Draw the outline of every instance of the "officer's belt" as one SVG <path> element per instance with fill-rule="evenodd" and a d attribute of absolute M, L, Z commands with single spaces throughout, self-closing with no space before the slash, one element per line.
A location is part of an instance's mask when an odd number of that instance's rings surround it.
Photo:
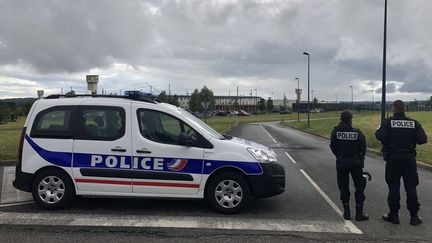
<path fill-rule="evenodd" d="M 338 156 L 337 154 L 337 159 L 350 159 L 354 160 L 359 158 L 362 157 L 358 154 L 354 155 L 343 155 L 339 154 Z"/>
<path fill-rule="evenodd" d="M 415 150 L 411 149 L 396 148 L 396 149 L 389 148 L 388 151 L 389 154 L 415 154 Z"/>

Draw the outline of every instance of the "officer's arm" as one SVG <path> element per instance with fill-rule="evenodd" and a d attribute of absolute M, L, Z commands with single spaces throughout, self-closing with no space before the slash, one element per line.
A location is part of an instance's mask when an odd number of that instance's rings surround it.
<path fill-rule="evenodd" d="M 423 144 L 427 143 L 427 136 L 424 130 L 419 122 L 416 122 L 416 143 L 420 145 Z"/>
<path fill-rule="evenodd" d="M 387 138 L 388 131 L 387 130 L 387 120 L 384 120 L 381 124 L 377 131 L 375 133 L 376 138 L 384 144 L 386 142 Z"/>
<path fill-rule="evenodd" d="M 333 129 L 331 134 L 330 143 L 330 147 L 333 154 L 336 155 L 336 133 L 335 129 Z"/>

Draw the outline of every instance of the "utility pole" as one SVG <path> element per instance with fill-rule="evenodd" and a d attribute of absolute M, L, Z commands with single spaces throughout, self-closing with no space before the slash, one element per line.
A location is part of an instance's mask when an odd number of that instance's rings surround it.
<path fill-rule="evenodd" d="M 297 114 L 297 121 L 299 121 L 299 116 L 300 112 L 299 108 L 300 102 L 301 92 L 299 88 L 299 79 L 298 77 L 294 78 L 297 80 L 298 84 L 298 86 L 296 91 L 297 97 L 296 102 L 297 106 L 296 104 Z"/>
<path fill-rule="evenodd" d="M 239 110 L 240 105 L 239 101 L 240 103 L 239 99 L 239 95 L 238 91 L 239 93 L 238 89 L 238 85 L 237 87 L 237 94 L 236 99 L 237 103 L 236 101 L 238 108 L 237 106 L 237 110 Z"/>
<path fill-rule="evenodd" d="M 383 56 L 382 75 L 382 92 L 381 111 L 381 120 L 382 122 L 385 118 L 385 114 L 387 106 L 386 103 L 386 54 L 387 26 L 387 0 L 385 0 L 384 13 L 384 26 L 383 45 Z"/>
<path fill-rule="evenodd" d="M 310 127 L 310 54 L 307 52 L 303 52 L 303 54 L 307 56 L 308 76 L 308 101 L 307 105 L 308 109 L 308 127 Z"/>

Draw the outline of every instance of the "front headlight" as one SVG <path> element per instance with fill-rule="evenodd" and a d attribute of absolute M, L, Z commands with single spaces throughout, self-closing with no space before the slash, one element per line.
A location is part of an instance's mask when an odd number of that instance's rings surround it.
<path fill-rule="evenodd" d="M 277 161 L 276 155 L 273 151 L 269 150 L 265 150 L 253 148 L 249 148 L 247 149 L 255 159 L 260 162 L 265 163 Z"/>

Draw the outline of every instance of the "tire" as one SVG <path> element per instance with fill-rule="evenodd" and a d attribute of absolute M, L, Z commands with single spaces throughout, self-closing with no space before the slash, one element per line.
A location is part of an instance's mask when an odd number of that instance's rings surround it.
<path fill-rule="evenodd" d="M 246 180 L 243 176 L 237 173 L 231 172 L 224 172 L 219 174 L 212 178 L 207 187 L 205 197 L 208 202 L 213 209 L 218 212 L 226 214 L 234 214 L 239 212 L 246 205 L 249 200 L 250 194 L 250 189 L 249 185 Z"/>
<path fill-rule="evenodd" d="M 69 205 L 73 200 L 75 196 L 75 188 L 73 183 L 71 179 L 67 173 L 62 171 L 58 169 L 49 168 L 38 173 L 35 177 L 33 181 L 32 188 L 32 194 L 33 198 L 38 205 L 43 208 L 50 210 L 60 209 L 65 207 Z"/>

